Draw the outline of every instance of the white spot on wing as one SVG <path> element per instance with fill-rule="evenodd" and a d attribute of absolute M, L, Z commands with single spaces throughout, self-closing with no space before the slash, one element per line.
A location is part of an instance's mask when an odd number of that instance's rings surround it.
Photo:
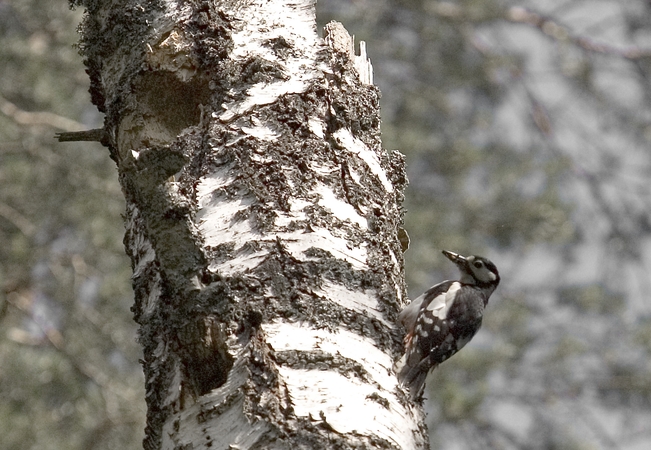
<path fill-rule="evenodd" d="M 426 309 L 432 312 L 432 315 L 442 320 L 445 320 L 450 309 L 453 303 L 455 297 L 462 285 L 458 282 L 454 282 L 446 292 L 434 298 L 428 305 Z"/>

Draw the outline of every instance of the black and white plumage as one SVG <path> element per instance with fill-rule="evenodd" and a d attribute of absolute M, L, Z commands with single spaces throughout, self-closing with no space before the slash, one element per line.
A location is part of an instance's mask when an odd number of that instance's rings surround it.
<path fill-rule="evenodd" d="M 409 388 L 412 399 L 417 399 L 422 396 L 426 378 L 429 372 L 448 359 L 466 345 L 480 328 L 484 311 L 489 298 L 500 282 L 500 277 L 496 266 L 488 259 L 478 256 L 465 257 L 448 251 L 443 251 L 444 255 L 458 266 L 461 274 L 459 281 L 444 281 L 432 287 L 419 297 L 412 301 L 399 315 L 399 321 L 406 328 L 405 345 L 405 354 L 396 366 L 396 372 L 401 383 Z"/>

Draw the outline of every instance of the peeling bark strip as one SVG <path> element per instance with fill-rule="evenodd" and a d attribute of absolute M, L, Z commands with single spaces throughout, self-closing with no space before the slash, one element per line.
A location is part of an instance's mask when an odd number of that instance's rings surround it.
<path fill-rule="evenodd" d="M 78 1 L 87 8 L 81 46 L 91 80 L 92 101 L 106 114 L 105 132 L 127 202 L 125 247 L 133 262 L 134 310 L 144 351 L 148 412 L 145 449 L 279 449 L 364 448 L 413 449 L 427 447 L 422 414 L 408 405 L 391 368 L 402 346 L 393 324 L 405 296 L 402 253 L 397 234 L 402 221 L 401 205 L 406 179 L 402 155 L 383 151 L 380 140 L 379 93 L 372 84 L 372 69 L 364 53 L 354 56 L 350 35 L 336 22 L 326 26 L 324 41 L 317 36 L 313 0 L 185 1 Z"/>

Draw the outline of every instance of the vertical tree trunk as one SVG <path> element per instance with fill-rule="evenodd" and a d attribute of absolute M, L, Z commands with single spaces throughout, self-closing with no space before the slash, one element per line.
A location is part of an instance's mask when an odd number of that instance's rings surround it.
<path fill-rule="evenodd" d="M 397 234 L 402 220 L 401 203 L 406 181 L 402 156 L 380 148 L 379 90 L 372 86 L 370 66 L 364 54 L 354 57 L 351 38 L 339 23 L 326 26 L 325 42 L 317 36 L 313 0 L 189 1 L 88 1 L 78 2 L 87 8 L 81 45 L 90 77 L 93 102 L 106 114 L 106 135 L 127 202 L 125 247 L 133 263 L 134 310 L 144 351 L 148 414 L 145 448 L 285 449 L 292 448 L 427 448 L 421 411 L 410 406 L 392 371 L 392 361 L 402 349 L 394 326 L 396 315 L 405 299 L 402 256 Z"/>

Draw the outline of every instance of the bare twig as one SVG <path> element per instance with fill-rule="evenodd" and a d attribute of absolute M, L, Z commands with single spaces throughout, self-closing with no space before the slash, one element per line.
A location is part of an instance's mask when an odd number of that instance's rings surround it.
<path fill-rule="evenodd" d="M 569 42 L 589 52 L 612 55 L 631 60 L 637 60 L 645 58 L 651 58 L 651 49 L 642 49 L 637 46 L 617 47 L 603 42 L 599 42 L 589 38 L 572 34 L 568 27 L 561 25 L 549 17 L 534 12 L 522 7 L 511 7 L 506 10 L 504 18 L 509 21 L 515 23 L 519 23 L 533 26 L 539 29 L 546 35 L 558 41 L 562 41 Z"/>

